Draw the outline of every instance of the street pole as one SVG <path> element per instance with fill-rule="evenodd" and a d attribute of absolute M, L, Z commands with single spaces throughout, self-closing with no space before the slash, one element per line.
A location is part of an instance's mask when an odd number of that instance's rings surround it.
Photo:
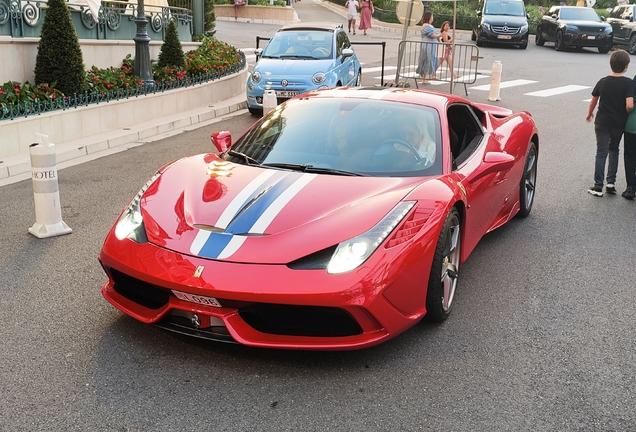
<path fill-rule="evenodd" d="M 154 86 L 154 80 L 152 72 L 150 55 L 149 50 L 149 44 L 150 38 L 147 32 L 147 19 L 145 16 L 144 0 L 138 0 L 137 16 L 135 20 L 137 27 L 137 33 L 133 40 L 135 41 L 135 53 L 134 74 L 140 77 L 144 83 L 144 86 Z"/>
<path fill-rule="evenodd" d="M 404 24 L 402 35 L 402 42 L 406 40 L 408 32 L 408 27 L 409 27 L 413 9 L 414 0 L 410 0 L 407 9 L 406 18 Z M 398 86 L 399 84 L 400 70 L 403 57 L 403 53 L 405 46 L 404 42 L 399 45 L 401 48 L 398 53 L 398 60 L 396 73 L 394 82 L 394 86 Z"/>

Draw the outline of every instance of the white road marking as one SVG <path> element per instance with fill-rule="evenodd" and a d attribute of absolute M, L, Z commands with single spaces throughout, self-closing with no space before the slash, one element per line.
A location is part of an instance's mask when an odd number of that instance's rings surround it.
<path fill-rule="evenodd" d="M 518 79 L 519 80 L 506 81 L 500 82 L 500 89 L 513 87 L 530 84 L 536 83 L 537 81 Z M 471 90 L 478 90 L 489 91 L 491 86 L 490 84 L 486 85 L 478 86 L 474 87 L 471 87 Z"/>
<path fill-rule="evenodd" d="M 590 88 L 590 86 L 572 85 L 567 85 L 565 86 L 557 87 L 534 92 L 524 93 L 524 95 L 531 96 L 542 97 L 546 97 L 558 95 L 573 92 Z"/>

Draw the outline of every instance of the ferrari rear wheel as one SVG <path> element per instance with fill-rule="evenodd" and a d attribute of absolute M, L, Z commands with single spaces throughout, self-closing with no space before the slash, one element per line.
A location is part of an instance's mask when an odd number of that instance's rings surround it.
<path fill-rule="evenodd" d="M 520 184 L 520 198 L 519 196 L 520 208 L 518 215 L 520 217 L 525 217 L 529 215 L 533 205 L 535 193 L 537 170 L 537 157 L 536 144 L 531 142 L 528 150 L 524 167 L 524 172 Z"/>
<path fill-rule="evenodd" d="M 429 278 L 426 304 L 427 312 L 425 317 L 427 321 L 439 322 L 445 320 L 450 313 L 458 281 L 461 245 L 460 226 L 460 218 L 457 209 L 453 207 L 447 216 L 439 236 Z"/>

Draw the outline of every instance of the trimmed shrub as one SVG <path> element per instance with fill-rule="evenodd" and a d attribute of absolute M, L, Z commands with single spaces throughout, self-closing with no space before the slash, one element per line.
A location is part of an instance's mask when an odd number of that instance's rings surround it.
<path fill-rule="evenodd" d="M 174 20 L 170 20 L 166 30 L 165 38 L 160 50 L 157 63 L 159 67 L 165 67 L 182 68 L 185 63 L 184 53 L 178 35 L 178 31 Z"/>
<path fill-rule="evenodd" d="M 215 4 L 215 0 L 205 0 L 204 5 L 204 16 L 205 28 L 204 35 L 208 37 L 214 37 L 215 33 L 216 18 L 214 8 Z"/>
<path fill-rule="evenodd" d="M 49 0 L 42 26 L 41 36 L 38 46 L 35 69 L 35 85 L 48 84 L 56 88 L 66 95 L 70 95 L 81 92 L 84 88 L 85 80 L 85 69 L 82 53 L 70 12 L 64 0 Z"/>

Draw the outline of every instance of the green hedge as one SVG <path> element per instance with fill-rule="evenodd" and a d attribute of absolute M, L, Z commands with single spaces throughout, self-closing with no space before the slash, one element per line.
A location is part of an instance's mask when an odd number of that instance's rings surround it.
<path fill-rule="evenodd" d="M 472 30 L 476 17 L 476 12 L 479 8 L 478 0 L 469 0 L 467 1 L 457 1 L 456 29 L 461 30 Z M 431 10 L 434 15 L 433 25 L 438 29 L 444 21 L 453 22 L 453 8 L 454 6 L 452 1 L 432 1 L 424 2 L 426 10 Z M 552 5 L 557 4 L 554 0 L 530 1 L 526 0 L 526 9 L 529 16 L 529 30 L 531 34 L 535 34 L 537 25 L 543 15 Z M 400 23 L 395 12 L 396 4 L 395 0 L 373 0 L 375 13 L 374 11 L 373 17 L 381 22 L 392 23 Z M 596 11 L 600 16 L 606 17 L 609 13 L 608 9 L 613 8 L 616 4 L 616 0 L 598 0 Z M 343 7 L 347 0 L 328 0 Z M 568 5 L 576 5 L 576 1 L 570 0 L 564 2 Z"/>

